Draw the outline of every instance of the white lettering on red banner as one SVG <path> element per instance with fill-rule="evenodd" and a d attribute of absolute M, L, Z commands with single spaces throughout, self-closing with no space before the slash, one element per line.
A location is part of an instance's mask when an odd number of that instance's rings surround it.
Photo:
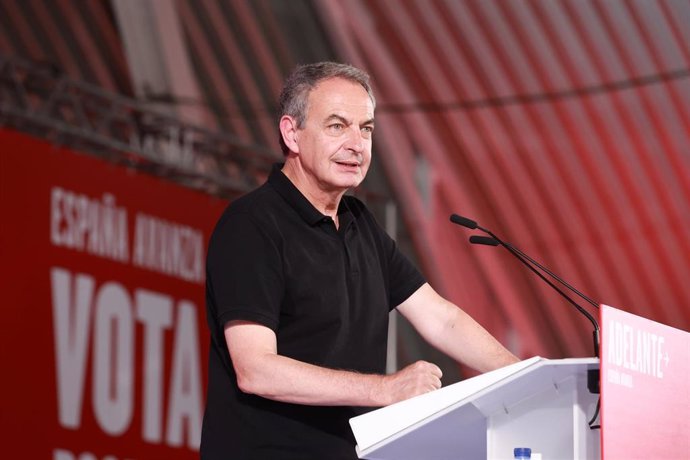
<path fill-rule="evenodd" d="M 97 256 L 124 262 L 129 261 L 129 246 L 127 212 L 125 208 L 116 206 L 113 194 L 105 193 L 101 200 L 93 198 L 54 186 L 51 191 L 51 219 L 50 234 L 52 244 L 90 253 Z"/>
<path fill-rule="evenodd" d="M 201 283 L 204 279 L 204 257 L 203 238 L 201 232 L 190 227 L 176 224 L 140 212 L 136 217 L 135 236 L 132 263 L 137 266 L 180 278 L 186 281 Z"/>
<path fill-rule="evenodd" d="M 80 429 L 84 404 L 83 400 L 89 344 L 92 343 L 92 396 L 91 406 L 99 426 L 107 435 L 118 436 L 130 428 L 134 407 L 135 391 L 139 390 L 143 392 L 142 438 L 151 443 L 159 443 L 164 440 L 167 445 L 176 447 L 184 445 L 186 431 L 186 446 L 192 449 L 199 449 L 202 409 L 201 369 L 199 359 L 198 327 L 195 304 L 187 300 L 174 301 L 170 296 L 143 289 L 136 289 L 132 295 L 121 283 L 109 281 L 98 284 L 93 276 L 84 273 L 72 274 L 69 270 L 53 266 L 51 274 L 53 322 L 55 342 L 59 423 L 65 428 Z M 171 371 L 167 402 L 164 398 L 164 348 L 166 332 L 173 329 Z M 138 325 L 143 328 L 143 363 L 135 362 L 135 337 L 134 330 Z M 142 366 L 143 381 L 138 383 L 134 381 L 135 366 Z M 163 438 L 163 416 L 166 412 L 165 433 Z"/>
<path fill-rule="evenodd" d="M 203 234 L 200 230 L 140 212 L 136 215 L 133 240 L 128 233 L 128 209 L 116 205 L 116 199 L 113 194 L 105 193 L 101 199 L 94 198 L 59 187 L 53 187 L 51 191 L 51 208 L 50 231 L 52 245 L 89 253 L 89 254 L 126 263 L 130 262 L 135 266 L 191 282 L 202 284 L 204 280 L 204 262 L 205 254 Z M 130 257 L 130 240 L 133 242 Z"/>
<path fill-rule="evenodd" d="M 646 331 L 637 329 L 631 325 L 613 320 L 608 323 L 604 336 L 607 342 L 607 354 L 606 358 L 609 364 L 621 369 L 611 369 L 608 379 L 612 383 L 633 388 L 633 375 L 624 371 L 630 371 L 660 379 L 664 378 L 664 369 L 668 366 L 670 358 L 664 347 L 665 340 L 663 336 Z"/>
<path fill-rule="evenodd" d="M 89 452 L 84 452 L 78 455 L 76 455 L 70 451 L 63 449 L 55 449 L 53 452 L 53 460 L 99 460 L 99 457 Z M 102 460 L 118 460 L 118 458 L 112 455 L 107 455 L 102 457 Z"/>

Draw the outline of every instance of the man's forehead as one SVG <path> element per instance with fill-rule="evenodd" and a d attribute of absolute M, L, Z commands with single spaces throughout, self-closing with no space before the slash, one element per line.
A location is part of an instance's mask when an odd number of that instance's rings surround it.
<path fill-rule="evenodd" d="M 373 119 L 374 115 L 374 105 L 364 87 L 358 83 L 340 78 L 333 78 L 323 81 L 312 90 L 309 95 L 307 112 L 318 112 L 319 118 L 328 117 L 335 115 L 347 117 L 347 115 L 354 116 L 361 118 Z"/>
<path fill-rule="evenodd" d="M 373 112 L 373 103 L 368 93 L 364 87 L 356 81 L 352 81 L 341 78 L 331 78 L 321 82 L 315 87 L 311 91 L 308 98 L 310 102 L 320 102 L 328 104 L 332 104 L 355 108 L 359 107 L 368 108 Z"/>

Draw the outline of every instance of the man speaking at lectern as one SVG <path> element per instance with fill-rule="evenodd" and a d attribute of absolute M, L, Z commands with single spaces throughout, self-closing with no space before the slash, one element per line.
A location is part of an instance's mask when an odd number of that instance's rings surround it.
<path fill-rule="evenodd" d="M 518 360 L 458 307 L 439 296 L 375 221 L 362 202 L 344 193 L 364 180 L 371 160 L 375 99 L 366 73 L 349 65 L 325 62 L 298 67 L 288 78 L 280 97 L 280 143 L 286 158 L 284 164 L 276 165 L 264 185 L 232 203 L 220 218 L 210 240 L 207 261 L 207 313 L 212 341 L 210 350 L 208 392 L 201 442 L 201 459 L 356 459 L 355 442 L 347 421 L 372 407 L 383 406 L 440 388 L 441 370 L 432 363 L 419 361 L 391 375 L 384 375 L 389 311 L 395 308 L 406 317 L 427 341 L 456 360 L 484 373 Z"/>

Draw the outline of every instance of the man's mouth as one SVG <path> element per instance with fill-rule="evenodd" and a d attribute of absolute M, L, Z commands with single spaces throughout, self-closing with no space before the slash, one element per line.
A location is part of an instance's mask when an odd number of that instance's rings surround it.
<path fill-rule="evenodd" d="M 359 167 L 360 165 L 360 163 L 356 161 L 336 161 L 337 164 L 350 167 Z"/>

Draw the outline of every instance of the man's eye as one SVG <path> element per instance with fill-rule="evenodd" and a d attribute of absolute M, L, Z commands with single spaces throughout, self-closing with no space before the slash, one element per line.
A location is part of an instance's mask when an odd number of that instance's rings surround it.
<path fill-rule="evenodd" d="M 334 123 L 329 126 L 330 129 L 335 130 L 342 130 L 344 127 L 345 126 L 341 123 Z"/>
<path fill-rule="evenodd" d="M 362 131 L 368 133 L 372 133 L 374 129 L 374 127 L 372 126 L 364 126 L 362 129 Z"/>

